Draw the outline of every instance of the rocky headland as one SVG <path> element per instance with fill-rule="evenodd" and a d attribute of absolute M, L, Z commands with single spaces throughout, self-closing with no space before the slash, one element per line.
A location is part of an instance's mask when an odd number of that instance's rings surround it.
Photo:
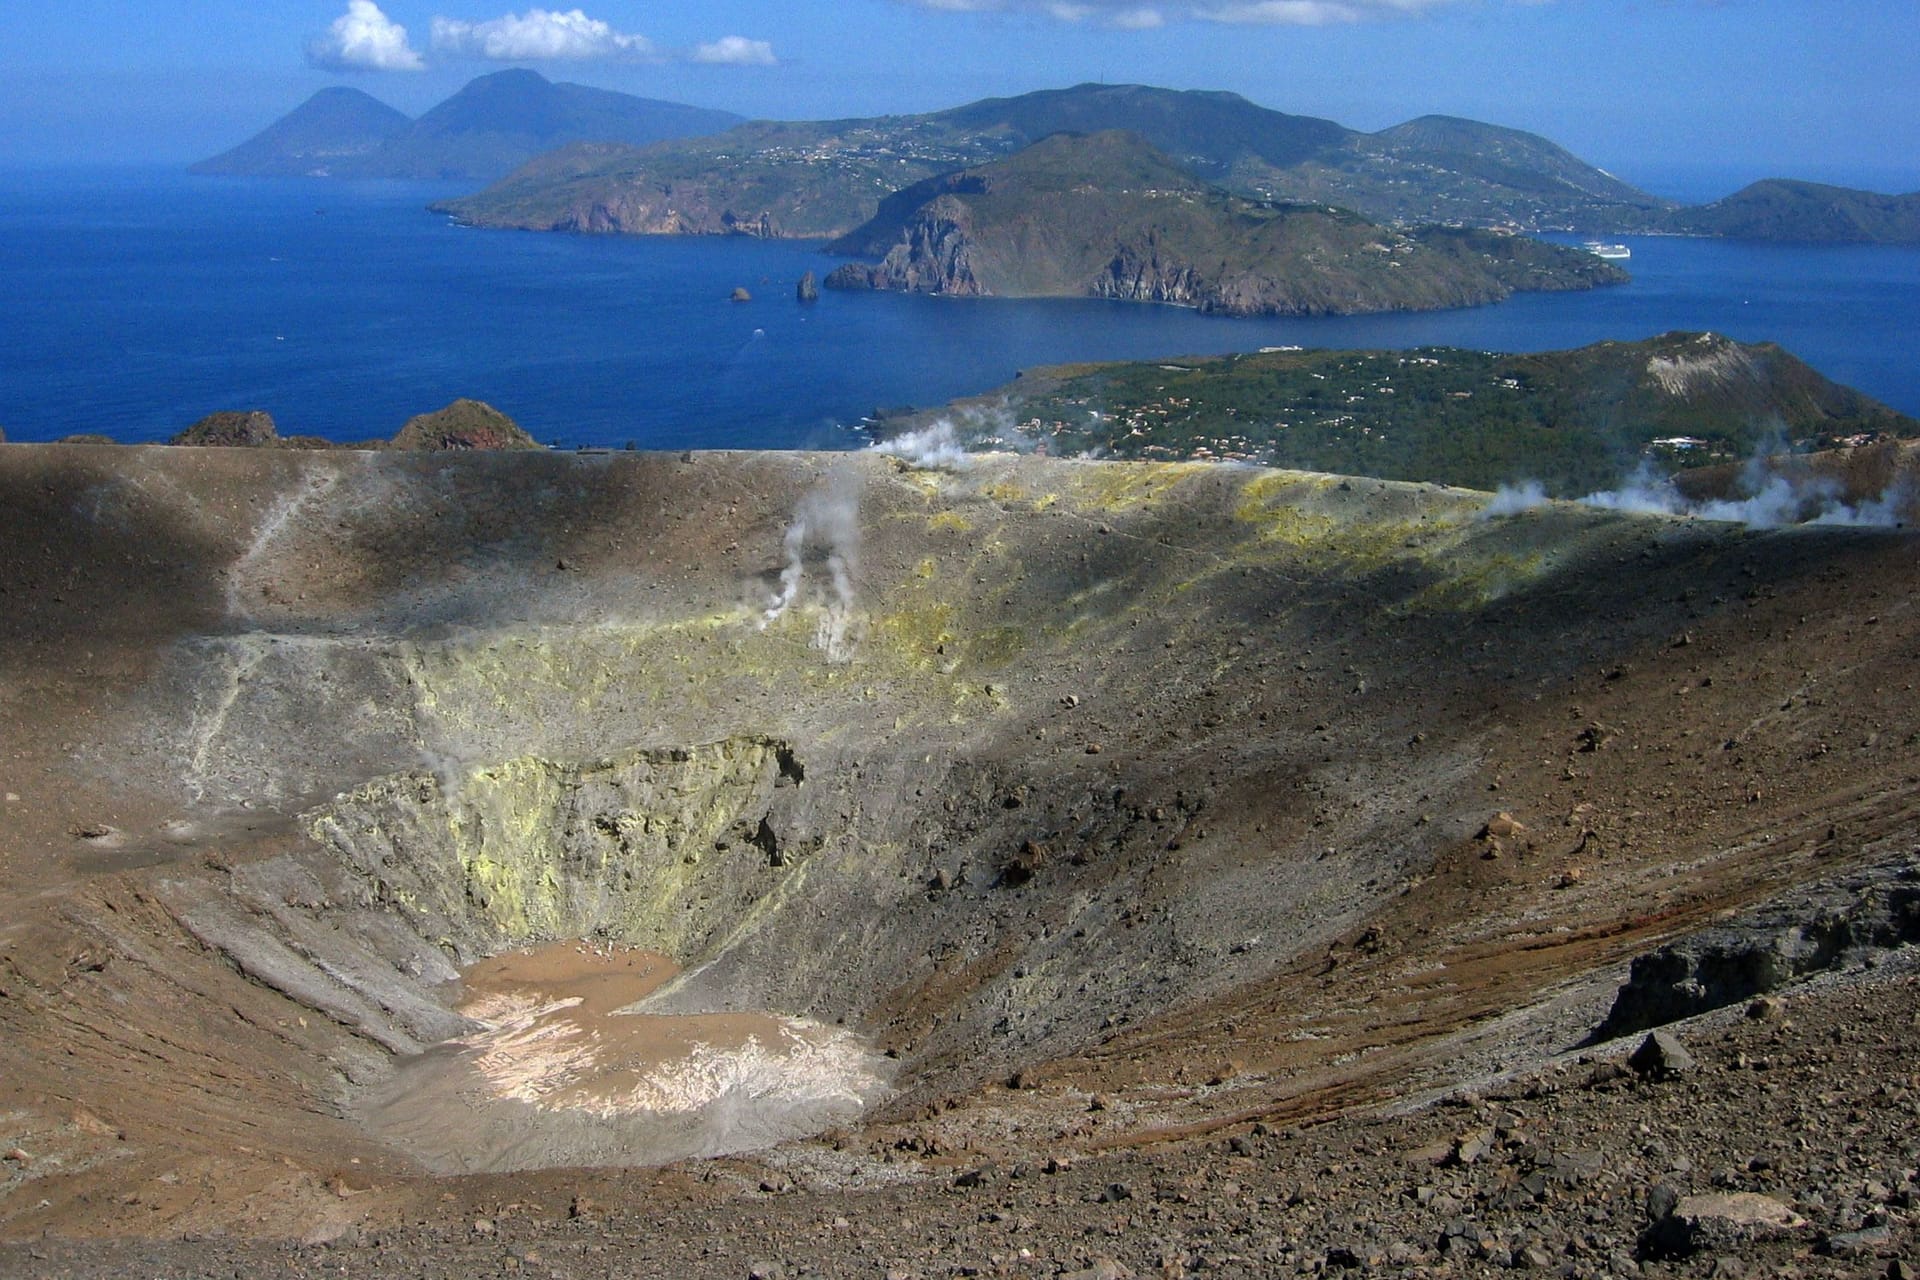
<path fill-rule="evenodd" d="M 1626 274 L 1588 253 L 1490 232 L 1432 228 L 1396 232 L 1334 207 L 1252 203 L 1197 181 L 1135 135 L 1110 132 L 1090 135 L 1057 134 L 1002 161 L 944 176 L 905 193 L 872 222 L 833 246 L 848 253 L 897 235 L 878 266 L 847 264 L 827 277 L 828 287 L 892 289 L 960 296 L 1079 296 L 1177 304 L 1232 315 L 1322 315 L 1478 305 L 1503 299 L 1517 289 L 1575 289 L 1622 281 Z"/>

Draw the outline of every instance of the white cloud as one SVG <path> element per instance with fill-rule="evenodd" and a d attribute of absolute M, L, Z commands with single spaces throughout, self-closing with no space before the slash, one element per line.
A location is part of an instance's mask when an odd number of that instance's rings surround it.
<path fill-rule="evenodd" d="M 582 10 L 556 11 L 532 8 L 523 15 L 512 14 L 476 23 L 436 16 L 432 23 L 432 44 L 435 49 L 455 55 L 497 61 L 638 61 L 655 57 L 654 44 L 644 36 L 619 32 L 606 22 L 588 17 Z"/>
<path fill-rule="evenodd" d="M 1161 9 L 1139 4 L 1133 0 L 904 0 L 918 7 L 953 12 L 1037 12 L 1066 23 L 1089 23 L 1121 29 L 1141 30 L 1161 27 L 1166 19 Z"/>
<path fill-rule="evenodd" d="M 1022 12 L 1040 14 L 1067 23 L 1088 23 L 1120 29 L 1148 30 L 1181 20 L 1236 24 L 1319 26 L 1416 15 L 1449 7 L 1467 7 L 1485 0 L 1179 0 L 1163 5 L 1142 5 L 1136 0 L 900 0 L 917 7 L 952 12 Z M 1539 5 L 1554 0 L 1503 0 L 1510 4 Z"/>
<path fill-rule="evenodd" d="M 422 57 L 409 45 L 406 29 L 388 18 L 372 0 L 348 0 L 347 12 L 333 22 L 325 35 L 315 38 L 307 44 L 306 54 L 309 64 L 322 69 L 357 71 L 415 71 L 425 69 Z"/>
<path fill-rule="evenodd" d="M 692 53 L 692 60 L 701 63 L 746 66 L 769 66 L 778 64 L 770 42 L 755 40 L 735 35 L 729 35 L 712 42 L 698 45 Z"/>
<path fill-rule="evenodd" d="M 1449 0 L 1241 0 L 1241 2 L 1201 4 L 1193 7 L 1194 16 L 1209 21 L 1234 24 L 1299 25 L 1319 26 L 1420 13 L 1439 6 Z"/>

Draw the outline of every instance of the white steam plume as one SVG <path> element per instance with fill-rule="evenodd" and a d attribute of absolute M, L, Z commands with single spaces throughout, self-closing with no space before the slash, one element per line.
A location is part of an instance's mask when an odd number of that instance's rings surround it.
<path fill-rule="evenodd" d="M 823 610 L 813 643 L 835 662 L 849 661 L 857 644 L 854 579 L 857 573 L 860 544 L 858 476 L 849 468 L 838 469 L 800 501 L 783 539 L 785 563 L 780 575 L 778 592 L 772 597 L 759 626 L 763 630 L 782 617 L 798 598 L 804 581 L 806 557 L 809 547 L 823 550 L 832 593 Z"/>
<path fill-rule="evenodd" d="M 1797 524 L 1813 524 L 1889 528 L 1902 527 L 1913 496 L 1905 481 L 1896 481 L 1880 494 L 1854 503 L 1847 502 L 1843 485 L 1834 478 L 1814 475 L 1792 476 L 1768 469 L 1764 457 L 1748 463 L 1743 486 L 1748 496 L 1732 499 L 1689 499 L 1668 478 L 1644 463 L 1617 488 L 1590 493 L 1575 500 L 1582 505 L 1622 513 L 1659 515 L 1736 523 L 1756 528 L 1775 528 Z M 1539 483 L 1530 480 L 1520 485 L 1502 485 L 1481 515 L 1488 518 L 1514 514 L 1543 505 L 1548 499 Z"/>
<path fill-rule="evenodd" d="M 1543 487 L 1538 481 L 1528 480 L 1516 485 L 1503 485 L 1497 490 L 1493 499 L 1482 511 L 1481 515 L 1486 518 L 1512 515 L 1539 507 L 1548 501 Z"/>
<path fill-rule="evenodd" d="M 969 466 L 975 453 L 1011 452 L 1021 454 L 1047 454 L 1047 441 L 1019 424 L 1005 401 L 995 404 L 972 404 L 954 407 L 925 427 L 885 439 L 871 446 L 872 451 L 894 456 L 917 468 L 959 471 Z M 1076 456 L 1095 457 L 1093 451 Z"/>
<path fill-rule="evenodd" d="M 1814 524 L 1886 528 L 1901 528 L 1906 526 L 1908 513 L 1913 509 L 1915 497 L 1911 484 L 1903 479 L 1892 484 L 1876 498 L 1867 499 L 1852 505 L 1837 503 L 1816 515 L 1810 522 Z"/>
<path fill-rule="evenodd" d="M 955 425 L 950 419 L 943 417 L 924 428 L 887 439 L 873 446 L 874 451 L 901 459 L 911 466 L 922 469 L 963 470 L 970 464 L 969 455 L 959 440 Z"/>

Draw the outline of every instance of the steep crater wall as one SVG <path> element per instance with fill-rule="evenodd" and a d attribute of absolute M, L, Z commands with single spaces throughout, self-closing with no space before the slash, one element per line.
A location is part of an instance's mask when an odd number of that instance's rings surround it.
<path fill-rule="evenodd" d="M 798 795 L 801 769 L 790 745 L 763 739 L 737 738 L 682 748 L 633 750 L 607 759 L 567 764 L 527 756 L 450 777 L 414 774 L 376 780 L 307 815 L 310 834 L 370 881 L 414 932 L 464 960 L 477 959 L 529 941 L 604 937 L 680 956 L 703 953 L 785 879 L 820 838 L 794 829 L 811 818 L 798 803 L 774 804 Z"/>

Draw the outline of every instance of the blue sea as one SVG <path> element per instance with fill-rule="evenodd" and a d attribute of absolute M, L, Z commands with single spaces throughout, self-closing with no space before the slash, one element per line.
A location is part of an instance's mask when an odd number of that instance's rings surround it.
<path fill-rule="evenodd" d="M 6 319 L 0 351 L 0 426 L 13 441 L 97 431 L 128 443 L 164 439 L 213 410 L 265 408 L 282 431 L 349 441 L 391 436 L 407 418 L 466 395 L 493 403 L 547 444 L 655 448 L 836 448 L 860 443 L 859 420 L 879 406 L 929 406 L 1005 383 L 1024 367 L 1074 360 L 1168 357 L 1279 346 L 1400 348 L 1434 343 L 1492 350 L 1545 350 L 1692 328 L 1781 343 L 1825 374 L 1920 416 L 1920 249 L 1760 245 L 1630 236 L 1632 284 L 1588 293 L 1519 296 L 1501 305 L 1449 312 L 1322 319 L 1234 320 L 1167 307 L 1087 301 L 962 300 L 827 292 L 812 306 L 795 301 L 797 279 L 838 264 L 811 245 L 743 240 L 618 238 L 492 231 L 460 227 L 424 206 L 459 189 L 424 184 L 222 180 L 151 169 L 0 172 L 0 270 Z"/>

